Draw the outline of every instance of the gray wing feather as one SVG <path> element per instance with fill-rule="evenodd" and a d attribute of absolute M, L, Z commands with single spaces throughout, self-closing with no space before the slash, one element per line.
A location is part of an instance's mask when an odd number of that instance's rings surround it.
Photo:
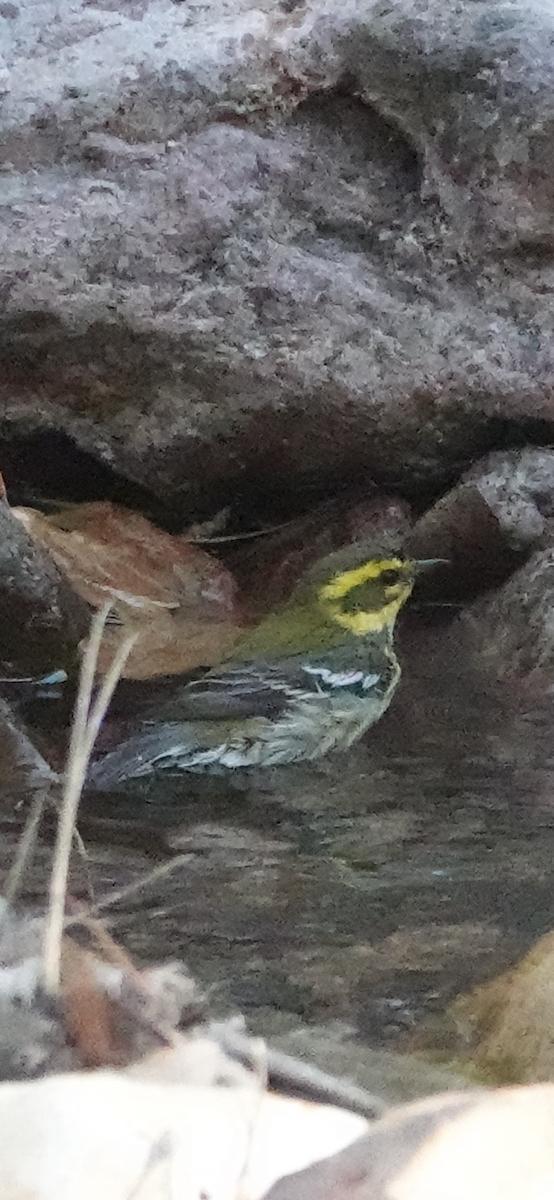
<path fill-rule="evenodd" d="M 143 719 L 139 732 L 92 765 L 87 779 L 91 787 L 108 790 L 126 779 L 142 777 L 157 769 L 173 765 L 178 768 L 180 760 L 206 744 L 206 748 L 231 735 L 233 723 L 258 718 L 276 720 L 298 695 L 318 691 L 318 685 L 311 677 L 299 672 L 297 676 L 267 665 L 260 668 L 249 665 L 220 672 L 211 672 L 202 679 L 186 684 L 171 701 L 158 706 L 151 720 Z"/>
<path fill-rule="evenodd" d="M 289 673 L 267 664 L 258 667 L 251 664 L 219 672 L 210 672 L 203 678 L 187 685 L 175 699 L 162 706 L 157 715 L 160 720 L 201 721 L 221 720 L 229 721 L 260 717 L 275 720 L 284 712 L 291 700 L 299 695 L 318 691 L 317 682 L 304 672 Z"/>
<path fill-rule="evenodd" d="M 91 766 L 87 780 L 89 786 L 102 790 L 108 790 L 126 780 L 143 777 L 152 773 L 156 764 L 175 756 L 175 747 L 183 744 L 185 730 L 176 723 L 164 723 L 151 728 L 146 727 L 140 732 L 122 743 L 118 748 L 107 754 Z"/>
<path fill-rule="evenodd" d="M 241 722 L 261 720 L 277 721 L 296 699 L 309 695 L 326 697 L 330 690 L 336 694 L 343 688 L 359 687 L 365 695 L 383 682 L 383 676 L 356 670 L 335 671 L 306 664 L 285 671 L 281 666 L 265 663 L 239 666 L 220 671 L 211 671 L 205 676 L 182 687 L 171 701 L 158 706 L 150 721 L 146 718 L 138 732 L 92 766 L 89 776 L 91 786 L 108 790 L 126 779 L 144 776 L 157 769 L 172 766 L 194 768 L 195 752 L 214 751 L 214 762 L 218 755 L 218 747 L 236 736 Z"/>

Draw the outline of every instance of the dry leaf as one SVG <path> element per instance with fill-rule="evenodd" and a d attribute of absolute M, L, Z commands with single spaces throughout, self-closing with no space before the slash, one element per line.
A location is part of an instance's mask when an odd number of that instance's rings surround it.
<path fill-rule="evenodd" d="M 16 508 L 12 510 L 30 532 L 46 548 L 82 598 L 97 609 L 111 598 L 116 616 L 126 632 L 140 631 L 140 638 L 127 663 L 124 674 L 132 679 L 183 672 L 218 661 L 239 634 L 239 622 L 233 577 L 215 558 L 183 539 L 156 528 L 143 517 L 106 501 L 67 507 L 53 518 L 31 509 Z M 123 630 L 107 627 L 99 667 L 102 674 Z"/>
<path fill-rule="evenodd" d="M 129 1061 L 129 1049 L 127 1045 L 123 1046 L 115 1018 L 114 1005 L 107 991 L 105 978 L 102 987 L 99 978 L 99 962 L 92 953 L 65 939 L 63 947 L 61 986 L 65 1027 L 83 1067 L 120 1066 Z"/>

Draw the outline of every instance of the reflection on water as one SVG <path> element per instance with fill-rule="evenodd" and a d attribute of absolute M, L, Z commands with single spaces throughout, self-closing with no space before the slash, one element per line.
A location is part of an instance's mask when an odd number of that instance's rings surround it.
<path fill-rule="evenodd" d="M 403 682 L 387 718 L 345 756 L 329 758 L 317 766 L 285 768 L 257 775 L 249 788 L 190 778 L 163 779 L 144 802 L 145 785 L 131 784 L 126 796 L 88 797 L 84 807 L 85 829 L 101 817 L 112 836 L 131 827 L 154 847 L 160 835 L 188 855 L 184 867 L 161 883 L 113 910 L 115 932 L 140 960 L 183 957 L 211 989 L 215 1004 L 238 1006 L 263 1025 L 278 1011 L 305 1022 L 344 1021 L 374 1044 L 391 1044 L 425 1014 L 440 1009 L 451 996 L 502 969 L 554 923 L 554 759 L 551 699 L 534 700 L 522 687 L 496 689 L 469 666 L 457 633 L 433 629 L 415 617 L 402 631 Z M 147 868 L 138 851 L 89 846 L 97 894 L 108 893 Z"/>

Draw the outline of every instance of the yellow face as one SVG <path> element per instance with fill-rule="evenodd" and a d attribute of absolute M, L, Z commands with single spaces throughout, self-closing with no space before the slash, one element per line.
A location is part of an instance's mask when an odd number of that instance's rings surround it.
<path fill-rule="evenodd" d="M 410 595 L 413 587 L 417 565 L 414 561 L 405 561 L 397 558 L 369 560 L 360 567 L 338 573 L 319 589 L 318 596 L 327 613 L 339 624 L 359 637 L 392 626 L 400 609 Z"/>

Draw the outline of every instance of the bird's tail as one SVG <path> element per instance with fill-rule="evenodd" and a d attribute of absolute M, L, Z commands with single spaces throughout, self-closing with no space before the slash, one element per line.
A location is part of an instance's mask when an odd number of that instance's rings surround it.
<path fill-rule="evenodd" d="M 181 767 L 180 760 L 191 749 L 189 736 L 188 747 L 185 743 L 183 726 L 177 723 L 162 723 L 144 730 L 125 741 L 115 750 L 105 755 L 91 766 L 87 780 L 87 786 L 100 790 L 108 791 L 129 780 L 147 776 L 158 770 Z"/>

